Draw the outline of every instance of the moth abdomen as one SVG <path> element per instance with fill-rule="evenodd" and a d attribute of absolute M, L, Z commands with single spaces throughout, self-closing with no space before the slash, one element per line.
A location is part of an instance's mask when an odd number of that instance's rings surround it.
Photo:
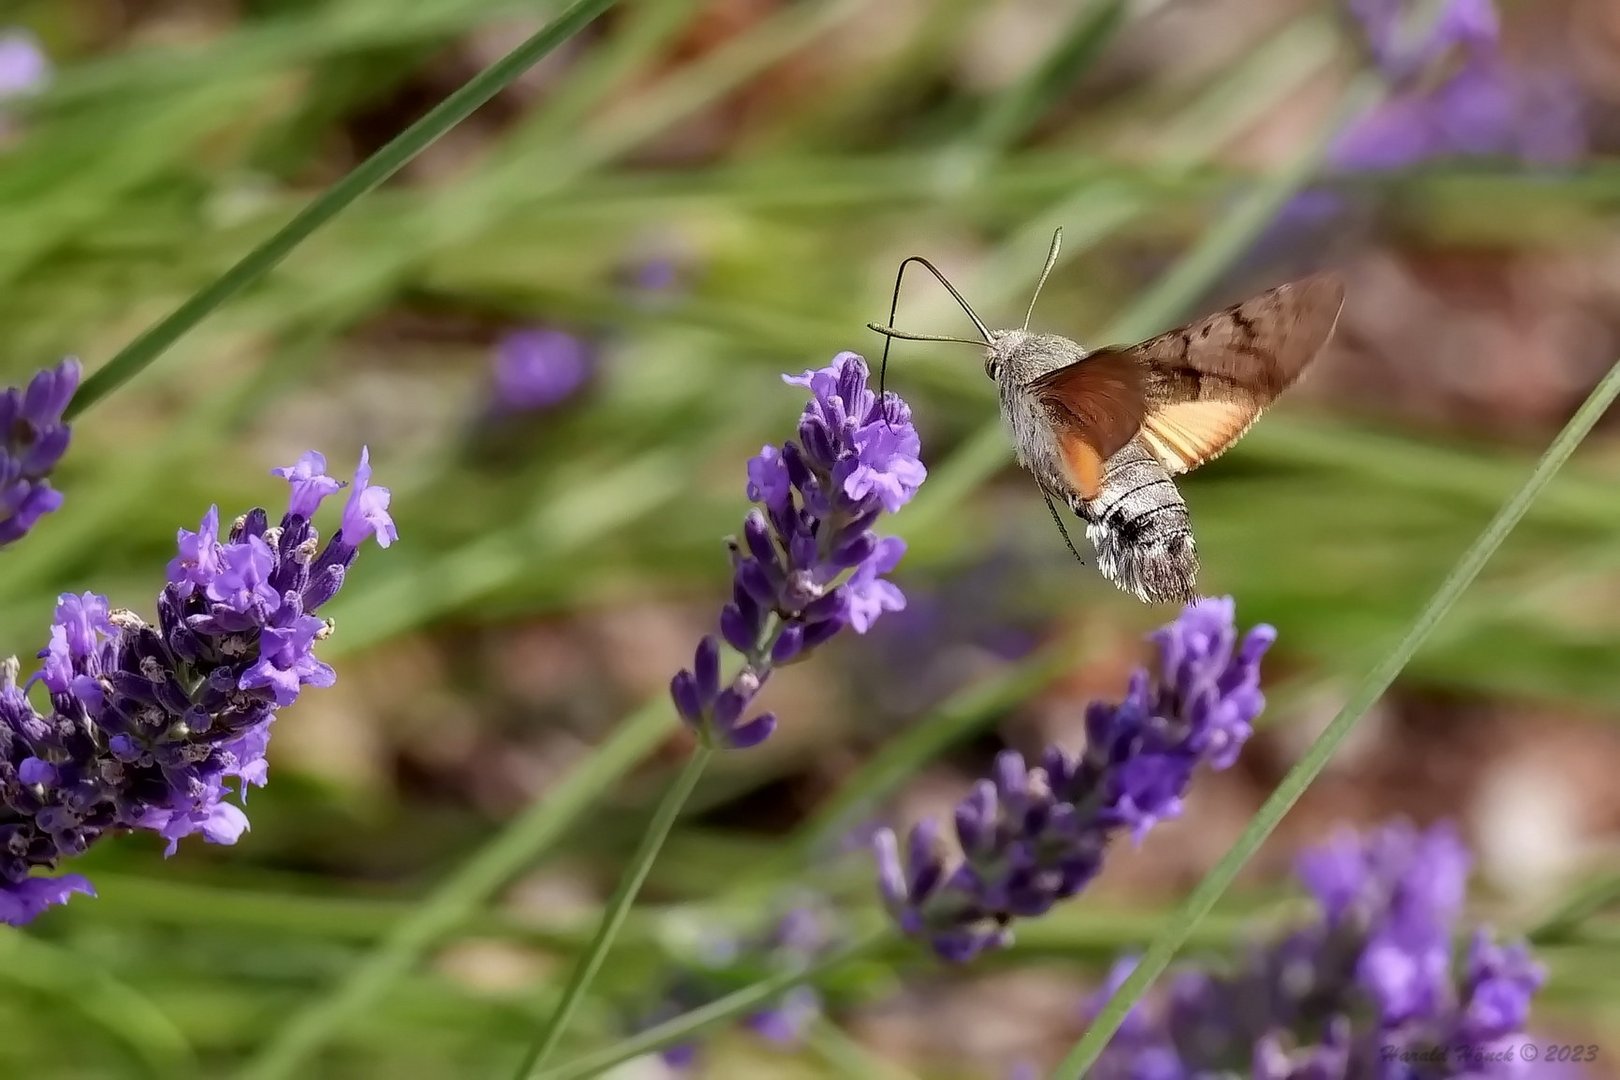
<path fill-rule="evenodd" d="M 1184 602 L 1195 599 L 1199 564 L 1189 515 L 1184 500 L 1161 463 L 1134 439 L 1109 460 L 1106 480 L 1096 498 L 1088 500 L 1071 491 L 1065 500 L 1086 525 L 1086 535 L 1096 550 L 1099 570 L 1108 578 L 1146 602 Z"/>

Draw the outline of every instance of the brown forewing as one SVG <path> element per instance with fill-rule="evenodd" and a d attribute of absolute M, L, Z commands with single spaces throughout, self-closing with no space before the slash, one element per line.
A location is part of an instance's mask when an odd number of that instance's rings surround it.
<path fill-rule="evenodd" d="M 1253 423 L 1278 395 L 1293 384 L 1331 336 L 1343 304 L 1345 287 L 1335 274 L 1320 274 L 1273 289 L 1197 321 L 1134 346 L 1098 350 L 1084 362 L 1107 355 L 1128 357 L 1141 368 L 1146 411 L 1141 428 L 1144 440 L 1172 475 L 1187 471 L 1225 452 Z"/>
<path fill-rule="evenodd" d="M 1100 493 L 1106 461 L 1138 433 L 1146 415 L 1144 370 L 1138 359 L 1127 353 L 1094 354 L 1035 379 L 1029 386 L 1051 419 L 1071 483 L 1088 500 Z"/>

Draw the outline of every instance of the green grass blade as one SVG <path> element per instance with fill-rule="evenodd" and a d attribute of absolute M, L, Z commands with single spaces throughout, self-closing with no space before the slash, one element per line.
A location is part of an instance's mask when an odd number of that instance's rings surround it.
<path fill-rule="evenodd" d="M 189 1043 L 171 1019 L 153 1001 L 80 955 L 8 927 L 0 937 L 0 983 L 11 983 L 79 1015 L 88 1027 L 102 1030 L 124 1048 L 142 1074 L 167 1080 L 196 1074 L 196 1061 Z"/>
<path fill-rule="evenodd" d="M 1367 674 L 1329 726 L 1287 774 L 1225 856 L 1208 873 L 1145 952 L 1134 971 L 1113 996 L 1054 1076 L 1061 1078 L 1079 1078 L 1092 1066 L 1130 1009 L 1164 969 L 1200 921 L 1230 885 L 1235 876 L 1307 788 L 1360 717 L 1377 701 L 1482 568 L 1620 392 L 1620 363 L 1615 364 L 1552 443 L 1527 481 L 1501 509 L 1419 612 L 1406 633 L 1388 655 Z"/>
<path fill-rule="evenodd" d="M 254 249 L 213 282 L 134 340 L 86 380 L 67 411 L 70 419 L 106 396 L 152 362 L 228 299 L 266 274 L 308 238 L 362 196 L 377 187 L 452 128 L 473 113 L 535 63 L 584 28 L 617 0 L 578 0 L 559 17 L 477 75 L 321 195 L 261 245 Z"/>
<path fill-rule="evenodd" d="M 1026 76 L 995 97 L 977 124 L 959 145 L 946 152 L 960 163 L 959 179 L 964 182 L 980 177 L 984 169 L 1028 131 L 1085 74 L 1124 25 L 1129 6 L 1126 0 L 1099 0 L 1081 10 L 1057 40 L 1055 45 Z"/>
<path fill-rule="evenodd" d="M 862 1077 L 868 1080 L 917 1080 L 916 1075 L 894 1062 L 879 1056 L 832 1021 L 822 1018 L 812 1023 L 805 1039 L 806 1046 L 818 1056 L 835 1076 Z"/>
<path fill-rule="evenodd" d="M 1562 942 L 1571 939 L 1585 922 L 1620 901 L 1620 874 L 1609 873 L 1584 883 L 1564 899 L 1556 909 L 1538 921 L 1528 932 L 1527 937 L 1538 944 Z"/>
<path fill-rule="evenodd" d="M 707 746 L 696 749 L 662 800 L 617 888 L 607 904 L 597 931 L 585 952 L 577 961 L 560 1001 L 524 1056 L 514 1075 L 518 1080 L 525 1080 L 553 1051 L 594 979 L 682 808 L 690 796 L 715 750 Z"/>
<path fill-rule="evenodd" d="M 581 766 L 518 817 L 448 877 L 385 938 L 378 948 L 355 968 L 331 994 L 318 998 L 292 1017 L 237 1074 L 245 1080 L 268 1080 L 292 1075 L 342 1027 L 371 1006 L 443 936 L 461 924 L 498 889 L 568 831 L 597 800 L 666 737 L 670 729 L 669 704 L 662 693 L 625 721 Z"/>
<path fill-rule="evenodd" d="M 641 1032 L 632 1037 L 539 1074 L 539 1080 L 577 1080 L 598 1075 L 622 1063 L 684 1042 L 705 1031 L 752 1012 L 786 990 L 810 981 L 830 970 L 876 952 L 892 942 L 890 932 L 886 928 L 858 939 L 846 948 L 802 969 L 784 972 L 752 984 L 709 1004 Z"/>

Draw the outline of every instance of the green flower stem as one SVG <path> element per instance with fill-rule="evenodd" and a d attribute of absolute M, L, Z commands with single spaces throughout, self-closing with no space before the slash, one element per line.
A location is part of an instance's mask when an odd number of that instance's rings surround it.
<path fill-rule="evenodd" d="M 601 966 L 656 858 L 683 807 L 715 752 L 714 748 L 705 746 L 697 748 L 662 800 L 626 872 L 608 903 L 597 931 L 585 952 L 576 962 L 573 972 L 557 1006 L 526 1053 L 514 1075 L 519 1080 L 529 1077 L 555 1048 Z"/>
<path fill-rule="evenodd" d="M 1127 1014 L 1231 883 L 1235 876 L 1310 784 L 1357 721 L 1377 701 L 1467 587 L 1620 392 L 1620 363 L 1615 364 L 1548 448 L 1528 480 L 1501 509 L 1427 602 L 1392 651 L 1366 675 L 1334 720 L 1278 785 L 1228 852 L 1204 878 L 1179 909 L 1056 1072 L 1058 1080 L 1078 1079 L 1093 1065 Z"/>
<path fill-rule="evenodd" d="M 233 265 L 211 285 L 195 294 L 133 341 L 85 381 L 66 412 L 71 420 L 142 370 L 231 297 L 266 274 L 308 238 L 369 191 L 378 186 L 521 75 L 527 69 L 584 28 L 617 0 L 576 0 L 563 14 L 461 87 L 321 195 L 272 236 Z"/>
<path fill-rule="evenodd" d="M 601 793 L 621 779 L 670 733 L 668 695 L 660 694 L 618 726 L 610 737 L 574 772 L 535 802 L 454 872 L 391 930 L 377 948 L 355 967 L 332 994 L 320 996 L 283 1026 L 238 1075 L 244 1080 L 274 1080 L 294 1074 L 305 1061 L 347 1023 L 370 1007 L 444 935 L 467 921 L 503 885 L 561 837 L 599 800 Z"/>
<path fill-rule="evenodd" d="M 805 968 L 786 972 L 750 985 L 714 1002 L 643 1031 L 632 1037 L 539 1074 L 536 1080 L 577 1080 L 598 1075 L 626 1061 L 682 1043 L 705 1031 L 752 1012 L 788 989 L 813 980 L 832 969 L 873 954 L 892 943 L 891 933 L 886 928 L 861 938 L 845 948 Z"/>

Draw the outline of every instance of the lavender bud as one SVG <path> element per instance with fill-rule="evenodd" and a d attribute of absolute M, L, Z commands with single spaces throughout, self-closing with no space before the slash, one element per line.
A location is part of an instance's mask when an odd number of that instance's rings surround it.
<path fill-rule="evenodd" d="M 697 691 L 704 702 L 712 701 L 719 691 L 720 671 L 719 646 L 717 641 L 711 636 L 706 635 L 700 642 L 696 650 L 693 669 Z"/>
<path fill-rule="evenodd" d="M 736 604 L 728 604 L 722 608 L 719 619 L 719 627 L 721 636 L 729 646 L 738 652 L 746 655 L 752 653 L 758 642 L 759 628 L 746 619 Z"/>
<path fill-rule="evenodd" d="M 698 689 L 696 679 L 689 671 L 681 670 L 671 679 L 671 696 L 680 717 L 689 725 L 698 726 L 703 723 L 705 710 L 704 701 Z"/>
<path fill-rule="evenodd" d="M 778 636 L 772 647 L 770 658 L 772 663 L 779 666 L 787 664 L 798 658 L 805 648 L 805 628 L 797 623 L 785 627 Z"/>
<path fill-rule="evenodd" d="M 726 738 L 726 745 L 732 749 L 746 749 L 759 744 L 769 737 L 775 730 L 777 720 L 774 714 L 768 712 L 762 714 L 750 721 L 732 728 Z"/>

